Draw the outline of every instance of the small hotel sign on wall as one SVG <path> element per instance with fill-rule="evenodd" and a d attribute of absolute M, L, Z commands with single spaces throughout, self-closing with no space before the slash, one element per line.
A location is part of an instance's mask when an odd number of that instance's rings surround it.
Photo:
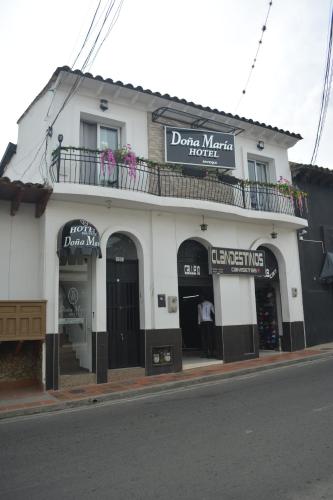
<path fill-rule="evenodd" d="M 208 167 L 222 167 L 230 169 L 235 169 L 235 155 L 234 136 L 230 134 L 212 131 L 191 129 L 177 128 L 165 126 L 165 148 L 166 162 L 188 165 L 196 165 Z"/>

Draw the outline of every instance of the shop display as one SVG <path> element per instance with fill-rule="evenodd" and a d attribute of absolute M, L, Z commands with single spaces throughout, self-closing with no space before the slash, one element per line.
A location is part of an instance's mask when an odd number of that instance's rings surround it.
<path fill-rule="evenodd" d="M 273 287 L 266 287 L 256 289 L 257 317 L 259 339 L 259 348 L 266 350 L 275 350 L 279 349 L 279 340 L 276 309 L 275 293 Z"/>

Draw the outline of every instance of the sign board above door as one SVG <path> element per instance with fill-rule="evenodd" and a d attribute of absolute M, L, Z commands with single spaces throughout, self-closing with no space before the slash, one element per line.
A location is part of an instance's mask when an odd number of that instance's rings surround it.
<path fill-rule="evenodd" d="M 57 243 L 57 250 L 58 256 L 62 258 L 70 256 L 80 255 L 85 256 L 94 255 L 100 258 L 102 257 L 100 246 L 100 237 L 96 228 L 86 220 L 82 219 L 78 220 L 72 220 L 63 225 L 59 231 Z"/>
<path fill-rule="evenodd" d="M 233 275 L 244 275 L 265 276 L 265 252 L 261 250 L 234 249 L 226 248 L 211 247 L 209 260 L 211 272 L 216 274 Z"/>
<path fill-rule="evenodd" d="M 203 130 L 180 128 L 165 126 L 165 161 L 168 163 L 174 163 L 186 165 L 196 165 L 210 167 L 233 169 L 235 168 L 235 154 L 234 135 L 232 134 Z"/>

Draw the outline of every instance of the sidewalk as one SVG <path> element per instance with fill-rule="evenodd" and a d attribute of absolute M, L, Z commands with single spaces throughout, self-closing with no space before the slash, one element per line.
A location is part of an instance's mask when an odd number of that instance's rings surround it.
<path fill-rule="evenodd" d="M 180 372 L 147 377 L 129 378 L 103 384 L 94 384 L 55 391 L 44 392 L 37 388 L 13 389 L 4 390 L 0 391 L 0 420 L 20 416 L 61 410 L 83 406 L 89 406 L 107 401 L 116 400 L 173 389 L 206 382 L 224 379 L 255 372 L 267 370 L 299 363 L 306 362 L 333 357 L 333 343 L 312 347 L 301 351 L 290 353 L 280 353 L 264 354 L 259 359 L 225 364 L 213 364 L 184 370 Z"/>

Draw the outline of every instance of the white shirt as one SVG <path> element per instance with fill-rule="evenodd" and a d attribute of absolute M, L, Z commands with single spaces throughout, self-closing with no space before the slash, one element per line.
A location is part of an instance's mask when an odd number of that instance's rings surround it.
<path fill-rule="evenodd" d="M 213 304 L 209 301 L 206 300 L 204 301 L 198 305 L 198 322 L 199 326 L 202 322 L 213 322 L 212 313 L 215 314 L 215 312 Z"/>

